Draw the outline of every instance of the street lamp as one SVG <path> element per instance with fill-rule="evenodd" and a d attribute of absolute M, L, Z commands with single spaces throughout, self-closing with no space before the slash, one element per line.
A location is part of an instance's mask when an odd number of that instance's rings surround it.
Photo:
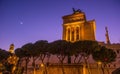
<path fill-rule="evenodd" d="M 44 66 L 43 62 L 42 64 L 40 64 L 41 67 L 45 67 Z"/>
<path fill-rule="evenodd" d="M 98 73 L 101 74 L 100 68 L 102 63 L 103 62 L 99 61 L 97 62 L 98 66 Z"/>

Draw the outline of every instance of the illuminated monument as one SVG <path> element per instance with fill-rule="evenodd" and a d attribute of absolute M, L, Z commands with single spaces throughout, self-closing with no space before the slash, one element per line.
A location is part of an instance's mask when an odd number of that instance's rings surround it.
<path fill-rule="evenodd" d="M 63 20 L 63 35 L 62 39 L 65 40 L 73 42 L 80 40 L 90 40 L 95 41 L 96 39 L 95 40 L 96 25 L 95 20 L 93 20 L 87 21 L 85 14 L 85 13 L 80 10 L 75 10 L 73 7 L 73 14 L 63 16 L 62 18 Z M 104 42 L 98 41 L 99 44 L 108 48 L 112 49 L 116 52 L 117 56 L 118 57 L 120 57 L 120 45 L 118 42 L 117 44 L 115 43 L 111 44 L 108 31 L 107 27 L 105 27 L 106 34 L 105 32 L 105 34 L 106 42 L 102 41 Z M 108 71 L 111 73 L 116 69 L 120 67 L 120 59 L 118 59 L 120 58 L 116 58 L 116 61 L 109 64 L 108 63 L 106 67 L 103 68 L 107 69 L 106 68 L 110 69 Z M 93 62 L 89 61 L 89 64 L 91 68 L 92 74 L 96 74 L 98 65 L 97 66 L 96 62 Z M 107 71 L 105 71 L 105 74 L 107 74 Z M 85 73 L 85 72 L 82 74 L 87 74 L 89 73 Z M 95 67 L 97 68 L 93 70 L 92 68 L 96 68 Z M 98 72 L 101 74 L 100 72 L 102 71 Z"/>
<path fill-rule="evenodd" d="M 69 15 L 66 15 L 62 17 L 63 21 L 63 25 L 62 23 L 63 29 L 63 35 L 62 39 L 65 40 L 73 42 L 80 40 L 89 40 L 96 41 L 95 35 L 96 29 L 96 25 L 95 20 L 93 20 L 87 21 L 85 14 L 85 13 L 80 10 L 75 10 L 73 7 L 73 13 Z M 108 73 L 109 70 L 110 74 L 116 69 L 120 67 L 120 60 L 118 59 L 116 59 L 116 61 L 109 64 L 107 64 L 107 66 L 102 65 L 101 62 L 95 62 L 92 58 L 92 56 L 90 56 L 88 60 L 89 66 L 86 66 L 84 63 L 84 61 L 80 63 L 76 64 L 73 63 L 73 60 L 71 60 L 72 62 L 71 64 L 67 64 L 67 60 L 65 57 L 64 65 L 65 63 L 64 68 L 65 74 L 97 74 L 95 73 L 99 74 L 103 74 L 102 73 L 103 70 L 100 68 L 104 67 L 105 71 L 104 69 L 105 74 L 109 74 Z M 36 62 L 36 74 L 44 74 L 48 74 L 44 72 L 46 68 L 48 73 L 49 74 L 63 74 L 61 68 L 64 67 L 60 64 L 56 64 L 59 63 L 57 57 L 53 55 L 51 55 L 49 60 L 49 64 L 47 61 L 47 57 L 45 60 L 44 65 L 43 63 L 39 61 L 39 57 L 38 60 Z M 106 34 L 105 33 L 106 41 L 105 43 L 103 42 L 98 41 L 100 45 L 101 45 L 114 50 L 117 54 L 117 57 L 120 57 L 120 44 L 111 44 L 110 42 L 109 35 L 107 27 L 105 28 Z M 17 59 L 18 58 L 13 59 L 14 57 L 14 55 L 12 57 L 11 55 L 8 59 L 9 62 L 14 64 L 13 73 L 16 67 L 16 62 L 17 62 L 19 58 Z M 29 63 L 27 64 L 29 65 L 28 70 L 28 74 L 32 74 L 35 73 L 35 69 L 33 72 L 32 67 L 33 69 L 32 61 L 33 63 L 32 58 L 31 58 Z M 14 46 L 12 43 L 10 46 L 9 52 L 13 53 L 14 54 Z M 23 61 L 22 64 L 23 68 L 25 65 L 25 61 Z M 73 56 L 70 58 L 74 58 L 74 56 Z M 90 72 L 89 70 L 90 68 Z"/>
<path fill-rule="evenodd" d="M 95 33 L 96 25 L 95 20 L 93 20 L 87 21 L 86 18 L 85 13 L 80 10 L 75 10 L 73 7 L 73 14 L 67 15 L 62 17 L 63 19 L 63 40 L 65 40 L 73 42 L 79 40 L 93 40 L 94 42 L 95 38 Z"/>

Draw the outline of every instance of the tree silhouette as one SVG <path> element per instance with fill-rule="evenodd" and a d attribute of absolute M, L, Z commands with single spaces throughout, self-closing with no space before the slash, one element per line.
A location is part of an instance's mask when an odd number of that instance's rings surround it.
<path fill-rule="evenodd" d="M 48 41 L 46 40 L 39 40 L 37 41 L 36 41 L 34 45 L 35 47 L 35 49 L 38 55 L 37 55 L 41 61 L 42 63 L 43 65 L 44 63 L 45 69 L 45 74 L 47 74 L 46 65 L 44 62 L 44 59 L 47 58 L 48 52 L 49 52 L 48 49 Z"/>
<path fill-rule="evenodd" d="M 28 64 L 30 60 L 31 57 L 29 49 L 31 49 L 31 47 L 32 43 L 28 43 L 22 46 L 24 56 L 23 54 L 23 56 L 25 60 L 26 64 L 25 62 L 25 66 L 26 74 L 27 74 Z"/>
<path fill-rule="evenodd" d="M 70 42 L 68 42 L 64 40 L 55 40 L 57 41 L 52 41 L 54 42 L 50 43 L 50 50 L 53 55 L 56 55 L 59 60 L 59 62 L 60 62 L 62 66 L 62 70 L 63 74 L 65 74 L 63 66 L 63 62 L 66 56 L 68 56 L 68 53 L 70 56 Z"/>
<path fill-rule="evenodd" d="M 116 57 L 116 53 L 111 49 L 109 49 L 105 47 L 101 46 L 103 47 L 100 47 L 100 50 L 94 51 L 94 53 L 92 55 L 94 60 L 98 62 L 101 62 L 103 66 L 104 64 L 105 66 L 110 63 L 114 61 L 115 61 Z M 102 66 L 101 66 L 103 74 L 104 74 L 104 70 Z M 109 71 L 107 69 L 108 73 L 109 74 Z"/>
<path fill-rule="evenodd" d="M 73 43 L 73 44 L 75 51 L 74 56 L 75 54 L 75 59 L 78 57 L 79 57 L 78 64 L 83 57 L 85 64 L 88 69 L 89 74 L 90 74 L 89 64 L 88 66 L 89 63 L 88 62 L 89 57 L 93 52 L 95 50 L 98 48 L 98 42 L 94 41 L 85 40 L 83 41 L 77 41 Z M 73 61 L 75 62 L 75 60 Z"/>

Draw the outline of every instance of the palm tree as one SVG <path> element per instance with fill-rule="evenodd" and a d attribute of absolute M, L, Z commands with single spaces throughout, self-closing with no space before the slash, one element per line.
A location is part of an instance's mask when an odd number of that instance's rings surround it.
<path fill-rule="evenodd" d="M 63 74 L 65 74 L 63 66 L 63 62 L 66 56 L 68 56 L 68 53 L 70 56 L 70 51 L 69 53 L 70 49 L 70 42 L 68 42 L 64 40 L 57 40 L 55 41 L 50 43 L 50 50 L 51 52 L 49 53 L 53 53 L 51 54 L 56 55 L 60 62 L 62 66 L 62 70 Z"/>
<path fill-rule="evenodd" d="M 92 55 L 94 60 L 98 62 L 100 62 L 105 66 L 110 63 L 114 61 L 115 61 L 116 58 L 116 54 L 112 49 L 108 49 L 108 48 L 102 46 L 100 49 L 101 50 L 94 51 L 94 53 Z M 102 66 L 101 67 L 103 74 L 104 74 L 104 70 Z M 107 70 L 108 74 L 109 74 L 108 68 Z M 102 55 L 101 56 L 101 54 L 102 54 Z"/>

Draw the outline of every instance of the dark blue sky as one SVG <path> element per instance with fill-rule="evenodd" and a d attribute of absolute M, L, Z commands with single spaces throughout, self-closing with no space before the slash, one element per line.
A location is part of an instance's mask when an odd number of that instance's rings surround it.
<path fill-rule="evenodd" d="M 87 20 L 90 20 L 95 19 L 96 21 L 96 40 L 99 41 L 105 41 L 105 26 L 107 26 L 109 31 L 109 35 L 110 37 L 111 43 L 120 43 L 120 1 L 118 0 L 0 0 L 0 48 L 8 50 L 11 43 L 14 43 L 15 47 L 16 48 L 20 47 L 25 44 L 30 42 L 34 42 L 33 43 L 38 40 L 47 40 L 50 42 L 62 38 L 62 16 L 70 14 L 72 14 L 72 8 L 80 9 L 84 12 L 86 13 Z"/>

